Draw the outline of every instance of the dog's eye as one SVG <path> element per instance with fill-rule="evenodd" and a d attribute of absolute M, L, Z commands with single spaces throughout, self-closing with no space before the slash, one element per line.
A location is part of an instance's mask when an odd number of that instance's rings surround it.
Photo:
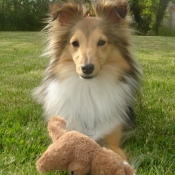
<path fill-rule="evenodd" d="M 75 47 L 79 47 L 79 42 L 78 41 L 74 41 L 73 43 L 72 41 L 72 45 Z"/>
<path fill-rule="evenodd" d="M 102 40 L 99 40 L 98 42 L 98 46 L 102 46 L 106 44 L 106 41 Z"/>

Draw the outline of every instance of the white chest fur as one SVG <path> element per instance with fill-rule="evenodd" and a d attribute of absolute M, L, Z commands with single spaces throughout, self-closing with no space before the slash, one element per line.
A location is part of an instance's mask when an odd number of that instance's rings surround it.
<path fill-rule="evenodd" d="M 89 80 L 82 80 L 75 74 L 61 82 L 57 80 L 51 80 L 45 90 L 44 97 L 40 98 L 43 104 L 46 115 L 50 117 L 56 115 L 63 117 L 67 120 L 67 130 L 75 130 L 88 135 L 86 132 L 90 132 L 94 133 L 90 137 L 96 140 L 101 139 L 105 135 L 110 133 L 116 126 L 124 122 L 127 116 L 126 111 L 128 103 L 130 105 L 132 95 L 131 88 L 128 84 L 121 82 L 117 84 L 110 76 L 104 73 L 102 75 Z M 86 131 L 90 129 L 93 131 Z M 38 88 L 39 92 L 40 87 Z"/>

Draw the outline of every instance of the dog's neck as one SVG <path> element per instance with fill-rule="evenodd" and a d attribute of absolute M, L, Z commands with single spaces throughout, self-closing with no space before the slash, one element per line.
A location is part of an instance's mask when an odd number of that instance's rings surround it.
<path fill-rule="evenodd" d="M 62 81 L 55 79 L 50 79 L 48 83 L 44 90 L 39 90 L 39 95 L 41 95 L 42 101 L 44 105 L 45 112 L 48 117 L 55 115 L 61 116 L 67 120 L 67 130 L 76 130 L 82 133 L 86 134 L 86 128 L 84 124 L 88 127 L 95 129 L 95 133 L 91 137 L 96 140 L 100 139 L 105 135 L 109 133 L 117 125 L 124 123 L 127 117 L 127 107 L 131 103 L 133 87 L 127 83 L 123 82 L 115 82 L 112 78 L 112 76 L 105 72 L 103 72 L 102 75 L 89 80 L 81 80 L 76 73 Z M 132 81 L 132 79 L 128 78 L 128 81 Z M 40 92 L 42 91 L 42 95 Z M 82 119 L 84 122 L 83 124 Z"/>

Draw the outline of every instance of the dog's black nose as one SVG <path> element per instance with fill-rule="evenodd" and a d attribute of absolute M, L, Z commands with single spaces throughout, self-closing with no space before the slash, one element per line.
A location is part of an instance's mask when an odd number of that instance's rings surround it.
<path fill-rule="evenodd" d="M 88 75 L 92 73 L 94 70 L 94 65 L 92 64 L 83 64 L 81 68 L 82 68 L 83 73 Z"/>

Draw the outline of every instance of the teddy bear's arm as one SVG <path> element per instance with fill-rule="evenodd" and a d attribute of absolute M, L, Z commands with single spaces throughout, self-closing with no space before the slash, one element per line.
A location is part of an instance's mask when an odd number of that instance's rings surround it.
<path fill-rule="evenodd" d="M 46 151 L 42 156 L 36 163 L 36 167 L 39 172 L 41 173 L 45 173 L 56 169 L 56 164 L 57 166 L 56 160 L 54 160 L 55 158 L 56 157 L 52 155 L 54 154 L 50 151 Z"/>
<path fill-rule="evenodd" d="M 40 173 L 44 173 L 49 172 L 55 170 L 63 170 L 67 169 L 69 160 L 68 158 L 70 154 L 70 152 L 64 150 L 64 146 L 60 147 L 58 147 L 59 143 L 55 142 L 53 143 L 55 144 L 50 145 L 46 151 L 43 154 L 40 158 L 36 163 L 36 167 L 37 169 Z"/>

